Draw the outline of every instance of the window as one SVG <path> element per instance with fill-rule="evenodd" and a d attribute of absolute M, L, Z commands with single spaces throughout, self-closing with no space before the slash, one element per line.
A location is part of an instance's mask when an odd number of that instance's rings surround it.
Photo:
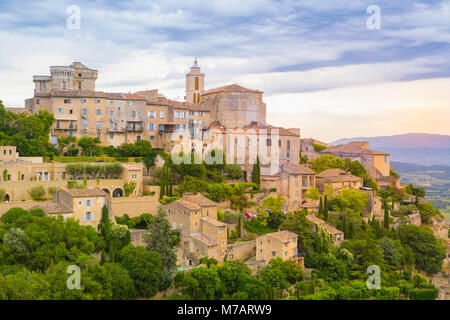
<path fill-rule="evenodd" d="M 114 111 L 110 111 L 109 114 L 110 117 L 113 117 L 114 115 Z"/>
<path fill-rule="evenodd" d="M 292 242 L 295 243 L 296 243 L 296 238 L 294 238 L 296 237 L 292 238 Z"/>
<path fill-rule="evenodd" d="M 89 200 L 85 200 L 85 205 L 86 207 L 90 207 L 91 205 L 91 200 L 87 199 Z"/>
<path fill-rule="evenodd" d="M 298 186 L 299 184 L 297 179 L 295 179 L 294 182 L 294 186 Z"/>
<path fill-rule="evenodd" d="M 187 130 L 187 125 L 185 124 L 177 124 L 176 126 L 176 130 Z"/>
<path fill-rule="evenodd" d="M 84 217 L 84 221 L 94 221 L 94 213 L 92 212 L 85 212 Z"/>
<path fill-rule="evenodd" d="M 88 109 L 87 108 L 83 108 L 81 111 L 82 116 L 83 115 L 87 115 L 88 113 Z"/>
<path fill-rule="evenodd" d="M 81 98 L 81 103 L 86 103 L 87 100 L 83 98 L 82 100 Z"/>
<path fill-rule="evenodd" d="M 279 147 L 281 147 L 282 143 L 280 139 L 279 142 Z"/>
<path fill-rule="evenodd" d="M 266 141 L 266 145 L 269 146 L 271 146 L 271 139 L 267 139 Z"/>
<path fill-rule="evenodd" d="M 150 136 L 150 140 L 153 141 L 154 140 L 154 136 Z"/>
<path fill-rule="evenodd" d="M 189 115 L 195 116 L 196 114 L 196 112 L 194 111 L 189 111 Z"/>
<path fill-rule="evenodd" d="M 69 114 L 73 114 L 73 109 L 69 109 Z"/>
<path fill-rule="evenodd" d="M 67 104 L 71 104 L 72 103 L 71 99 L 64 99 L 64 103 Z"/>
<path fill-rule="evenodd" d="M 95 125 L 97 129 L 101 129 L 102 127 L 102 122 L 98 121 L 94 123 L 96 124 Z"/>
<path fill-rule="evenodd" d="M 299 192 L 297 189 L 294 193 L 294 196 L 297 197 L 299 196 Z"/>
<path fill-rule="evenodd" d="M 162 110 L 160 113 L 160 117 L 162 120 L 165 116 L 165 114 Z"/>
<path fill-rule="evenodd" d="M 78 82 L 78 90 L 81 90 L 82 89 L 82 85 L 81 82 L 82 81 Z"/>
<path fill-rule="evenodd" d="M 148 118 L 155 118 L 155 111 L 148 111 Z"/>
<path fill-rule="evenodd" d="M 102 113 L 101 109 L 96 109 L 96 115 L 101 115 Z"/>
<path fill-rule="evenodd" d="M 195 90 L 199 90 L 199 78 L 197 77 L 195 77 Z"/>
<path fill-rule="evenodd" d="M 275 257 L 276 253 L 275 251 L 272 251 L 272 256 Z"/>
<path fill-rule="evenodd" d="M 100 104 L 100 99 L 95 99 L 94 103 L 96 104 Z"/>
<path fill-rule="evenodd" d="M 200 116 L 203 117 L 204 113 L 202 110 L 200 113 L 199 111 Z"/>
<path fill-rule="evenodd" d="M 81 126 L 84 127 L 88 127 L 89 125 L 89 120 L 85 119 L 82 119 L 81 122 Z"/>
<path fill-rule="evenodd" d="M 131 117 L 134 117 L 132 118 L 136 117 L 136 111 L 131 111 Z"/>
<path fill-rule="evenodd" d="M 165 125 L 161 124 L 159 126 L 159 131 L 164 131 L 164 126 Z"/>
<path fill-rule="evenodd" d="M 183 112 L 177 111 L 175 113 L 175 118 L 187 118 L 187 112 Z"/>
<path fill-rule="evenodd" d="M 148 123 L 148 130 L 152 130 L 151 131 L 155 130 L 155 126 L 156 127 L 154 123 Z"/>
<path fill-rule="evenodd" d="M 223 226 L 219 228 L 219 233 L 224 233 L 225 229 L 225 227 Z"/>
<path fill-rule="evenodd" d="M 58 114 L 63 114 L 64 112 L 63 108 L 58 108 L 57 111 Z"/>
<path fill-rule="evenodd" d="M 41 104 L 42 102 L 42 100 L 40 99 L 36 99 L 36 104 Z"/>
<path fill-rule="evenodd" d="M 129 104 L 130 106 L 134 106 L 135 105 L 135 101 L 130 101 Z"/>
<path fill-rule="evenodd" d="M 287 140 L 287 150 L 290 150 L 290 140 Z M 288 155 L 288 157 L 289 157 L 289 156 Z"/>
<path fill-rule="evenodd" d="M 111 131 L 110 135 L 110 139 L 113 139 L 114 137 L 114 135 Z"/>

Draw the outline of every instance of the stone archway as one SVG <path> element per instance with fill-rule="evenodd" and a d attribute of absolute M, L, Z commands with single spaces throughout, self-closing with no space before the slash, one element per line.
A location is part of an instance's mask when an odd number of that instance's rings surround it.
<path fill-rule="evenodd" d="M 102 190 L 109 195 L 111 195 L 111 193 L 109 189 L 105 188 L 102 189 Z"/>
<path fill-rule="evenodd" d="M 5 201 L 3 202 L 9 202 L 10 200 L 10 196 L 7 194 L 6 194 L 3 200 Z"/>
<path fill-rule="evenodd" d="M 120 188 L 116 188 L 113 192 L 113 197 L 123 197 L 123 190 Z"/>

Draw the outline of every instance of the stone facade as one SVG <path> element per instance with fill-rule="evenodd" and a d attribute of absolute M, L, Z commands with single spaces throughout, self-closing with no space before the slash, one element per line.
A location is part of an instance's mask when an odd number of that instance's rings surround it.
<path fill-rule="evenodd" d="M 349 142 L 349 143 L 336 146 L 337 147 L 330 147 L 320 152 L 322 154 L 330 154 L 345 159 L 349 159 L 353 161 L 359 161 L 365 168 L 370 176 L 375 180 L 381 178 L 390 176 L 390 154 L 369 149 L 369 142 Z"/>
<path fill-rule="evenodd" d="M 339 193 L 346 188 L 359 190 L 363 185 L 363 179 L 359 177 L 353 175 L 343 170 L 339 169 L 328 169 L 323 171 L 316 175 L 316 181 L 317 187 L 322 194 L 325 189 L 325 184 L 331 187 L 335 193 Z"/>
<path fill-rule="evenodd" d="M 298 256 L 298 235 L 290 231 L 284 230 L 286 231 L 280 231 L 263 235 L 256 238 L 256 254 L 255 258 L 257 264 L 268 264 L 271 259 L 280 258 L 283 260 L 299 261 L 302 267 L 303 265 L 303 258 Z"/>
<path fill-rule="evenodd" d="M 217 208 L 215 203 L 201 195 L 193 195 L 187 194 L 182 198 L 159 207 L 166 213 L 168 221 L 172 225 L 172 229 L 178 231 L 181 236 L 181 246 L 185 255 L 185 261 L 180 263 L 190 267 L 193 264 L 197 264 L 200 258 L 207 256 L 222 262 L 224 258 L 227 247 L 227 225 L 217 220 Z"/>

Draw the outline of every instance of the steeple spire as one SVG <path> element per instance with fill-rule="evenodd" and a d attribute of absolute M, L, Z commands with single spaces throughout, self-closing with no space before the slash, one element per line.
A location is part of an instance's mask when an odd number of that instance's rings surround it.
<path fill-rule="evenodd" d="M 197 57 L 195 57 L 193 67 L 198 67 L 198 64 Z"/>

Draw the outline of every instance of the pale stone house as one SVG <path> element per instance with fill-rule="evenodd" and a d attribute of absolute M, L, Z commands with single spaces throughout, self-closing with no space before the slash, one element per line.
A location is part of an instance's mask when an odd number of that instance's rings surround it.
<path fill-rule="evenodd" d="M 353 175 L 341 169 L 334 168 L 325 170 L 316 175 L 316 183 L 317 187 L 322 194 L 325 189 L 325 185 L 329 185 L 335 193 L 340 193 L 342 189 L 348 188 L 349 189 L 355 189 L 359 190 L 363 185 L 363 179 L 359 177 Z"/>
<path fill-rule="evenodd" d="M 263 235 L 256 238 L 256 254 L 255 261 L 249 262 L 252 264 L 265 265 L 269 263 L 271 259 L 280 258 L 283 260 L 288 260 L 295 261 L 303 267 L 303 257 L 298 256 L 298 235 L 293 232 L 285 230 L 286 231 L 280 231 Z"/>
<path fill-rule="evenodd" d="M 51 216 L 56 215 L 61 215 L 65 218 L 73 218 L 79 221 L 81 225 L 91 226 L 96 228 L 101 219 L 102 209 L 105 204 L 110 211 L 111 206 L 110 198 L 106 193 L 99 189 L 71 189 L 69 190 L 58 190 L 53 196 L 53 203 L 44 204 L 33 207 L 42 209 L 46 214 Z"/>
<path fill-rule="evenodd" d="M 330 154 L 345 159 L 349 159 L 353 161 L 359 161 L 364 166 L 368 173 L 373 179 L 377 179 L 390 176 L 390 155 L 387 153 L 373 150 L 369 148 L 369 142 L 348 142 L 350 143 L 338 145 L 334 147 L 330 147 L 320 152 L 322 154 Z"/>
<path fill-rule="evenodd" d="M 322 227 L 330 233 L 333 237 L 334 243 L 336 246 L 340 246 L 344 240 L 344 232 L 327 223 L 327 222 L 319 218 L 315 215 L 315 214 L 311 213 L 306 216 L 307 218 L 313 225 L 314 230 L 316 230 L 316 226 L 318 225 Z"/>
<path fill-rule="evenodd" d="M 315 151 L 314 146 L 314 145 L 318 145 L 323 147 L 327 147 L 327 144 L 318 140 L 317 140 L 310 138 L 308 139 L 301 139 L 300 142 L 300 151 L 302 156 L 308 158 L 308 160 L 312 160 L 320 156 L 320 153 Z"/>
<path fill-rule="evenodd" d="M 206 256 L 213 258 L 219 261 L 223 261 L 224 255 L 227 248 L 227 225 L 217 220 L 217 208 L 215 203 L 200 194 L 194 195 L 187 194 L 181 199 L 176 200 L 159 207 L 165 212 L 173 230 L 180 232 L 181 238 L 181 245 L 185 254 L 186 259 L 185 263 L 187 266 L 198 263 L 199 259 Z"/>

